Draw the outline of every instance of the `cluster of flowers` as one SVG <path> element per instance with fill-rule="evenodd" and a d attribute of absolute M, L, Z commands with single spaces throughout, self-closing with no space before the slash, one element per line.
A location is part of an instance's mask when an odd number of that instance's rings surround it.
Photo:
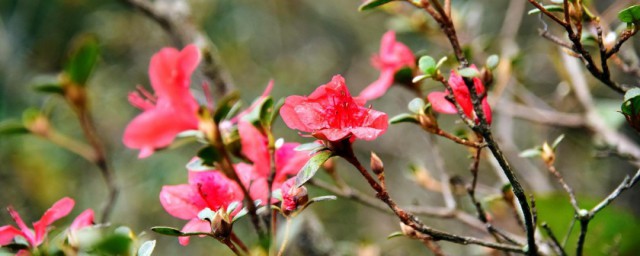
<path fill-rule="evenodd" d="M 245 195 L 244 187 L 253 201 L 260 207 L 279 203 L 283 213 L 294 211 L 307 201 L 306 189 L 292 179 L 311 157 L 308 152 L 294 150 L 299 143 L 278 143 L 273 147 L 264 131 L 245 117 L 255 106 L 251 106 L 247 110 L 230 119 L 222 120 L 217 126 L 223 136 L 229 136 L 236 131 L 240 138 L 240 158 L 245 160 L 234 164 L 235 180 L 219 170 L 201 165 L 188 164 L 188 183 L 164 186 L 160 193 L 160 202 L 166 211 L 173 216 L 188 221 L 181 230 L 185 233 L 198 232 L 213 233 L 211 220 L 204 220 L 198 215 L 207 209 L 220 215 L 227 221 L 242 211 L 237 205 L 241 205 Z M 287 126 L 317 139 L 329 149 L 343 142 L 353 143 L 357 139 L 372 140 L 383 134 L 388 126 L 387 114 L 365 106 L 366 102 L 382 96 L 394 84 L 396 73 L 407 68 L 414 74 L 418 73 L 415 56 L 407 46 L 397 41 L 394 31 L 389 31 L 382 38 L 380 53 L 372 58 L 372 65 L 381 71 L 378 79 L 355 97 L 351 95 L 342 76 L 336 75 L 326 84 L 320 86 L 308 96 L 288 96 L 279 113 Z M 140 150 L 139 158 L 149 157 L 157 150 L 169 146 L 180 133 L 191 130 L 207 133 L 211 127 L 201 114 L 202 108 L 190 92 L 191 76 L 196 69 L 201 58 L 199 49 L 194 45 L 189 45 L 181 51 L 173 48 L 164 48 L 153 56 L 150 63 L 149 73 L 153 94 L 142 89 L 129 95 L 130 103 L 144 111 L 132 120 L 124 132 L 123 141 L 127 147 Z M 0 227 L 0 246 L 12 242 L 16 236 L 24 237 L 33 249 L 43 242 L 48 224 L 70 213 L 74 201 L 66 197 L 53 205 L 34 226 L 34 231 L 30 230 L 11 207 L 9 211 L 20 229 L 9 226 Z M 458 113 L 457 108 L 448 98 L 454 98 L 466 116 L 476 119 L 469 91 L 462 77 L 453 70 L 448 81 L 454 96 L 449 97 L 449 92 L 432 92 L 427 97 L 435 111 L 448 114 Z M 93 211 L 87 210 L 81 214 L 71 226 L 70 235 L 79 228 L 93 224 Z M 477 93 L 484 94 L 485 89 L 479 78 L 473 78 Z M 482 102 L 487 121 L 491 120 L 490 109 L 485 97 Z M 178 241 L 183 245 L 189 244 L 189 236 L 181 236 Z M 273 168 L 276 173 L 269 189 L 269 176 Z M 271 82 L 261 97 L 267 97 L 273 85 Z M 280 197 L 270 197 L 269 191 L 280 191 Z M 191 162 L 202 161 L 196 157 Z M 274 159 L 272 168 L 272 154 Z"/>

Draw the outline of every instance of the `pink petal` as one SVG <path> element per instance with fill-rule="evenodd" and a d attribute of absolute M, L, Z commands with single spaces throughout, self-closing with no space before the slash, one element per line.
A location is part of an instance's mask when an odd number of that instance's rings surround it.
<path fill-rule="evenodd" d="M 285 123 L 289 128 L 299 130 L 305 132 L 311 132 L 311 130 L 301 121 L 299 116 L 295 109 L 298 106 L 306 101 L 305 97 L 293 95 L 286 98 L 284 104 L 280 110 L 280 115 Z"/>
<path fill-rule="evenodd" d="M 183 115 L 170 109 L 164 109 L 156 108 L 152 110 L 144 112 L 132 120 L 127 127 L 123 136 L 123 142 L 127 147 L 144 150 L 140 154 L 141 158 L 148 156 L 153 153 L 153 149 L 166 147 L 171 144 L 177 134 L 183 131 L 191 129 L 197 129 L 198 121 L 194 112 L 190 115 Z"/>
<path fill-rule="evenodd" d="M 492 120 L 492 117 L 491 108 L 486 97 L 482 101 L 482 106 L 484 114 L 488 124 L 491 124 Z"/>
<path fill-rule="evenodd" d="M 34 223 L 33 224 L 35 232 L 36 246 L 42 243 L 47 232 L 47 227 L 57 220 L 68 215 L 74 207 L 75 203 L 73 199 L 66 197 L 56 202 L 53 206 L 46 211 L 40 220 Z"/>
<path fill-rule="evenodd" d="M 429 93 L 427 97 L 429 102 L 431 103 L 433 110 L 440 113 L 449 114 L 453 114 L 457 113 L 457 108 L 456 110 L 455 105 L 448 101 L 445 97 L 448 94 L 444 92 L 431 92 L 433 93 Z"/>
<path fill-rule="evenodd" d="M 274 187 L 276 182 L 282 182 L 291 176 L 295 176 L 306 163 L 310 158 L 308 152 L 299 151 L 293 150 L 300 144 L 296 143 L 284 143 L 276 152 L 276 177 L 274 181 Z"/>
<path fill-rule="evenodd" d="M 314 137 L 322 140 L 335 141 L 339 141 L 345 138 L 352 133 L 349 129 L 337 128 L 327 128 L 329 129 L 325 129 L 317 131 L 312 134 Z"/>
<path fill-rule="evenodd" d="M 383 59 L 388 59 L 393 57 L 394 50 L 394 46 L 396 42 L 396 36 L 395 31 L 391 30 L 386 32 L 383 36 L 381 40 L 380 53 L 380 58 Z"/>
<path fill-rule="evenodd" d="M 267 138 L 252 124 L 246 121 L 241 120 L 238 124 L 238 130 L 240 137 L 242 148 L 242 152 L 248 159 L 252 161 L 259 175 L 266 177 L 269 175 L 270 169 L 270 161 Z"/>
<path fill-rule="evenodd" d="M 261 200 L 262 204 L 266 201 L 268 197 L 268 193 L 267 178 L 260 175 L 255 171 L 254 166 L 248 164 L 242 163 L 236 164 L 236 172 L 240 179 L 243 185 L 248 190 L 252 200 Z M 244 195 L 240 193 L 241 196 L 237 198 L 237 202 L 243 199 Z"/>
<path fill-rule="evenodd" d="M 76 217 L 72 223 L 69 228 L 72 232 L 75 231 L 79 230 L 85 227 L 93 226 L 94 224 L 94 211 L 91 209 L 87 209 L 84 211 Z"/>
<path fill-rule="evenodd" d="M 15 222 L 18 226 L 18 228 L 20 228 L 22 236 L 34 247 L 38 245 L 35 236 L 34 232 L 26 225 L 18 213 L 14 209 L 11 205 L 7 209 L 10 215 Z"/>
<path fill-rule="evenodd" d="M 22 232 L 13 226 L 7 225 L 5 226 L 0 227 L 0 246 L 4 246 L 11 243 L 15 237 L 16 236 L 24 236 Z"/>
<path fill-rule="evenodd" d="M 181 231 L 185 233 L 189 233 L 202 232 L 207 233 L 211 232 L 211 224 L 207 221 L 201 220 L 197 218 L 193 218 L 195 219 L 192 219 L 183 227 Z M 189 240 L 190 236 L 183 236 L 178 238 L 179 242 L 182 246 L 185 246 L 189 244 Z M 204 237 L 204 235 L 200 235 L 200 237 Z"/>
<path fill-rule="evenodd" d="M 238 185 L 223 174 L 217 171 L 203 171 L 199 172 L 189 172 L 189 184 L 193 186 L 204 201 L 207 207 L 215 211 L 222 207 L 225 207 L 232 202 L 242 200 L 243 195 Z M 205 207 L 201 207 L 199 210 L 203 209 Z"/>
<path fill-rule="evenodd" d="M 206 207 L 202 199 L 198 200 L 199 196 L 193 187 L 187 184 L 181 184 L 183 185 L 163 186 L 160 195 L 160 200 L 161 204 L 166 211 L 174 217 L 187 220 L 196 217 L 199 212 Z"/>
<path fill-rule="evenodd" d="M 29 256 L 31 255 L 30 251 L 23 249 L 21 250 L 19 250 L 16 254 L 15 256 Z"/>
<path fill-rule="evenodd" d="M 380 97 L 384 95 L 389 88 L 393 85 L 395 73 L 396 71 L 392 69 L 384 69 L 380 74 L 379 78 L 374 82 L 368 86 L 362 91 L 358 97 L 368 100 L 372 100 Z"/>

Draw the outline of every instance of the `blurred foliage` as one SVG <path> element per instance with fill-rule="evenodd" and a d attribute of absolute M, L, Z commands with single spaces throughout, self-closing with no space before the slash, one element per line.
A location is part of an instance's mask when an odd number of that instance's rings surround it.
<path fill-rule="evenodd" d="M 185 222 L 171 217 L 159 205 L 158 194 L 163 185 L 181 184 L 186 181 L 185 165 L 197 149 L 191 146 L 183 147 L 142 160 L 136 159 L 137 152 L 124 148 L 121 138 L 124 127 L 138 111 L 127 103 L 127 93 L 140 84 L 148 88 L 147 70 L 150 56 L 160 48 L 171 45 L 170 37 L 157 24 L 119 1 L 97 0 L 2 0 L 0 4 L 0 120 L 19 119 L 23 110 L 33 106 L 46 110 L 54 126 L 62 133 L 81 140 L 79 125 L 72 112 L 61 99 L 34 92 L 30 85 L 50 79 L 65 68 L 66 52 L 76 39 L 89 33 L 98 39 L 101 54 L 93 73 L 87 80 L 90 106 L 122 190 L 112 219 L 115 225 L 126 225 L 136 232 L 146 231 L 145 240 L 157 239 L 156 251 L 164 255 L 228 254 L 228 250 L 208 239 L 193 239 L 188 247 L 180 247 L 175 238 L 148 233 L 150 226 L 182 226 Z M 378 51 L 380 36 L 388 29 L 398 30 L 398 38 L 416 52 L 429 55 L 436 59 L 449 55 L 442 68 L 443 73 L 455 66 L 449 47 L 433 21 L 407 5 L 392 3 L 377 11 L 357 12 L 361 1 L 327 0 L 256 1 L 252 0 L 189 0 L 194 20 L 218 47 L 221 57 L 244 101 L 249 102 L 260 94 L 270 79 L 275 79 L 274 100 L 292 94 L 306 95 L 338 73 L 345 76 L 352 93 L 357 93 L 377 78 L 377 71 L 369 64 L 370 56 Z M 35 219 L 54 201 L 64 196 L 74 197 L 78 203 L 73 215 L 85 208 L 99 209 L 107 191 L 95 167 L 83 159 L 48 142 L 32 136 L 1 136 L 0 141 L 0 208 L 11 204 L 29 219 Z M 588 131 L 540 125 L 520 120 L 503 121 L 499 117 L 495 123 L 496 130 L 514 149 L 510 159 L 516 162 L 527 188 L 557 188 L 555 181 L 546 175 L 531 176 L 544 170 L 539 163 L 517 159 L 517 152 L 564 134 L 567 138 L 558 148 L 557 167 L 578 194 L 588 198 L 602 198 L 633 168 L 615 158 L 592 158 L 596 151 L 606 146 Z M 386 239 L 387 235 L 399 229 L 397 219 L 344 199 L 314 204 L 300 216 L 309 227 L 300 238 L 324 237 L 324 248 L 335 253 L 354 254 L 359 250 L 380 250 L 389 256 L 426 253 L 419 242 L 402 239 Z M 530 92 L 538 96 L 536 104 L 575 113 L 579 105 L 570 95 L 558 70 L 559 54 L 555 46 L 537 36 L 537 29 L 542 26 L 535 14 L 528 17 L 523 9 L 522 24 L 514 39 L 516 44 L 512 74 L 513 84 L 505 95 L 515 101 L 532 101 L 531 96 L 513 96 Z M 404 175 L 410 163 L 418 163 L 435 170 L 437 166 L 432 149 L 434 143 L 417 127 L 404 124 L 393 126 L 376 142 L 356 142 L 362 160 L 374 149 L 385 163 L 388 187 L 401 204 L 442 205 L 440 194 L 420 190 Z M 469 56 L 480 66 L 491 54 L 502 54 L 504 34 L 507 0 L 454 1 L 454 17 L 461 40 Z M 637 252 L 638 220 L 640 210 L 637 201 L 640 191 L 635 187 L 621 196 L 614 204 L 620 207 L 605 210 L 593 220 L 587 240 L 591 255 L 604 255 L 611 246 L 619 245 L 621 252 Z M 566 231 L 572 213 L 564 196 L 554 196 L 537 200 L 540 219 L 548 222 L 557 235 Z M 445 141 L 438 141 L 447 170 L 468 180 L 468 158 L 461 146 Z M 382 99 L 371 102 L 376 108 L 393 115 L 405 112 L 407 104 L 415 95 L 395 85 Z M 499 192 L 500 183 L 487 161 L 482 161 L 480 182 L 489 186 L 480 193 L 486 196 Z M 453 232 L 477 236 L 487 235 L 469 229 L 455 221 L 424 218 L 427 224 Z M 359 176 L 339 160 L 336 167 L 350 185 L 371 193 Z M 590 77 L 596 97 L 619 107 L 623 100 Z M 445 250 L 461 255 L 488 253 L 484 248 L 441 243 Z M 287 129 L 279 119 L 275 124 L 275 135 L 291 141 L 310 142 Z M 453 116 L 441 116 L 438 123 L 451 131 L 461 127 Z M 247 222 L 239 222 L 236 227 L 239 236 L 256 239 Z M 622 116 L 611 107 L 603 107 L 603 115 L 619 125 Z M 609 4 L 599 0 L 594 8 L 606 14 Z M 459 199 L 463 209 L 473 212 L 467 197 Z M 0 225 L 11 222 L 8 214 L 0 212 Z M 441 90 L 437 83 L 426 82 L 427 91 Z M 622 130 L 637 141 L 639 136 L 624 125 Z M 322 190 L 310 188 L 311 197 L 328 194 Z M 631 39 L 626 50 L 638 49 L 638 40 Z M 193 86 L 195 95 L 202 96 L 201 87 Z M 303 253 L 310 248 L 296 247 L 293 251 Z M 193 84 L 199 85 L 202 78 L 196 75 Z M 615 23 L 616 10 L 607 22 Z M 622 81 L 633 81 L 632 77 L 620 76 Z M 327 174 L 319 172 L 319 178 L 327 179 Z M 570 243 L 577 234 L 574 230 Z"/>

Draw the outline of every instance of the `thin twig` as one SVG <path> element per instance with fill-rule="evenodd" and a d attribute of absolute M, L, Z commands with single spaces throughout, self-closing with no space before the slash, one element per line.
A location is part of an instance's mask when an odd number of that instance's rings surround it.
<path fill-rule="evenodd" d="M 571 204 L 576 214 L 578 214 L 580 210 L 577 200 L 572 188 L 565 182 L 561 174 L 556 170 L 555 166 L 551 164 L 547 164 L 547 167 L 550 173 L 552 173 L 556 178 L 563 188 L 567 193 L 569 195 L 570 201 Z"/>
<path fill-rule="evenodd" d="M 551 240 L 552 242 L 552 246 L 558 255 L 562 256 L 566 256 L 567 255 L 563 248 L 559 242 L 551 229 L 546 222 L 541 224 L 543 229 L 547 234 Z"/>
<path fill-rule="evenodd" d="M 640 179 L 640 168 L 632 178 L 626 176 L 623 181 L 619 184 L 617 188 L 612 191 L 606 198 L 593 208 L 589 212 L 589 216 L 592 218 L 601 210 L 608 205 L 614 200 L 625 190 L 630 188 L 636 184 Z"/>

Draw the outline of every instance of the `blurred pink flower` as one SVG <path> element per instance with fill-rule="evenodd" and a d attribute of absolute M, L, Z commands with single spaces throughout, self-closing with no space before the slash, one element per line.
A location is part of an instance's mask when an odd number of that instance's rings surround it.
<path fill-rule="evenodd" d="M 454 70 L 452 70 L 448 82 L 453 92 L 455 100 L 461 107 L 466 116 L 478 122 L 479 121 L 474 111 L 470 93 L 462 77 Z M 437 112 L 448 114 L 458 114 L 457 110 L 454 104 L 448 101 L 445 97 L 449 94 L 446 90 L 445 92 L 431 92 L 427 97 L 433 108 Z M 475 77 L 473 80 L 477 94 L 483 97 L 481 104 L 488 124 L 491 124 L 492 118 L 491 109 L 485 94 L 485 88 L 482 82 L 479 78 Z M 475 64 L 470 67 L 476 69 Z"/>
<path fill-rule="evenodd" d="M 294 95 L 286 98 L 284 106 L 280 109 L 280 115 L 289 128 L 311 133 L 312 136 L 319 139 L 329 141 L 338 141 L 348 138 L 353 141 L 356 138 L 366 140 L 372 140 L 383 134 L 388 127 L 387 114 L 363 106 L 365 101 L 361 99 L 352 97 L 347 88 L 343 77 L 337 74 L 330 82 L 319 87 L 307 97 Z"/>
<path fill-rule="evenodd" d="M 123 142 L 128 148 L 140 149 L 139 158 L 149 157 L 156 149 L 168 146 L 179 132 L 198 128 L 198 119 L 197 115 L 198 105 L 189 90 L 191 75 L 198 65 L 200 58 L 199 49 L 194 45 L 188 45 L 181 52 L 174 48 L 164 48 L 152 57 L 149 69 L 150 81 L 156 96 L 142 90 L 142 96 L 137 92 L 129 93 L 129 102 L 144 111 L 130 122 L 124 133 Z"/>
<path fill-rule="evenodd" d="M 381 42 L 380 51 L 378 55 L 374 55 L 371 60 L 373 66 L 381 71 L 379 78 L 362 91 L 358 97 L 360 97 L 366 100 L 370 100 L 378 98 L 385 94 L 388 89 L 392 86 L 396 72 L 406 67 L 415 68 L 415 57 L 411 50 L 405 45 L 396 41 L 396 35 L 394 31 L 390 30 L 383 35 Z"/>
<path fill-rule="evenodd" d="M 24 222 L 18 213 L 10 205 L 8 208 L 9 213 L 19 228 L 8 225 L 0 227 L 0 247 L 11 243 L 16 236 L 22 236 L 29 244 L 31 248 L 35 248 L 42 244 L 47 233 L 47 228 L 54 222 L 59 219 L 68 215 L 71 211 L 75 203 L 73 199 L 66 197 L 64 197 L 52 205 L 43 215 L 40 220 L 33 223 L 33 230 L 30 229 Z"/>
<path fill-rule="evenodd" d="M 308 202 L 308 196 L 306 187 L 303 186 L 299 187 L 295 187 L 296 179 L 294 178 L 290 178 L 283 183 L 281 187 L 282 199 L 283 197 L 281 209 L 287 214 L 290 212 L 294 211 L 300 207 Z"/>
<path fill-rule="evenodd" d="M 211 232 L 211 223 L 198 219 L 198 213 L 206 208 L 216 211 L 220 209 L 225 209 L 233 202 L 239 202 L 243 200 L 243 195 L 239 186 L 223 174 L 215 170 L 199 171 L 190 170 L 188 184 L 184 184 L 168 186 L 163 186 L 160 195 L 160 201 L 165 210 L 174 217 L 190 221 L 183 227 L 182 232 Z M 179 237 L 180 245 L 186 245 L 189 243 L 189 236 Z"/>

